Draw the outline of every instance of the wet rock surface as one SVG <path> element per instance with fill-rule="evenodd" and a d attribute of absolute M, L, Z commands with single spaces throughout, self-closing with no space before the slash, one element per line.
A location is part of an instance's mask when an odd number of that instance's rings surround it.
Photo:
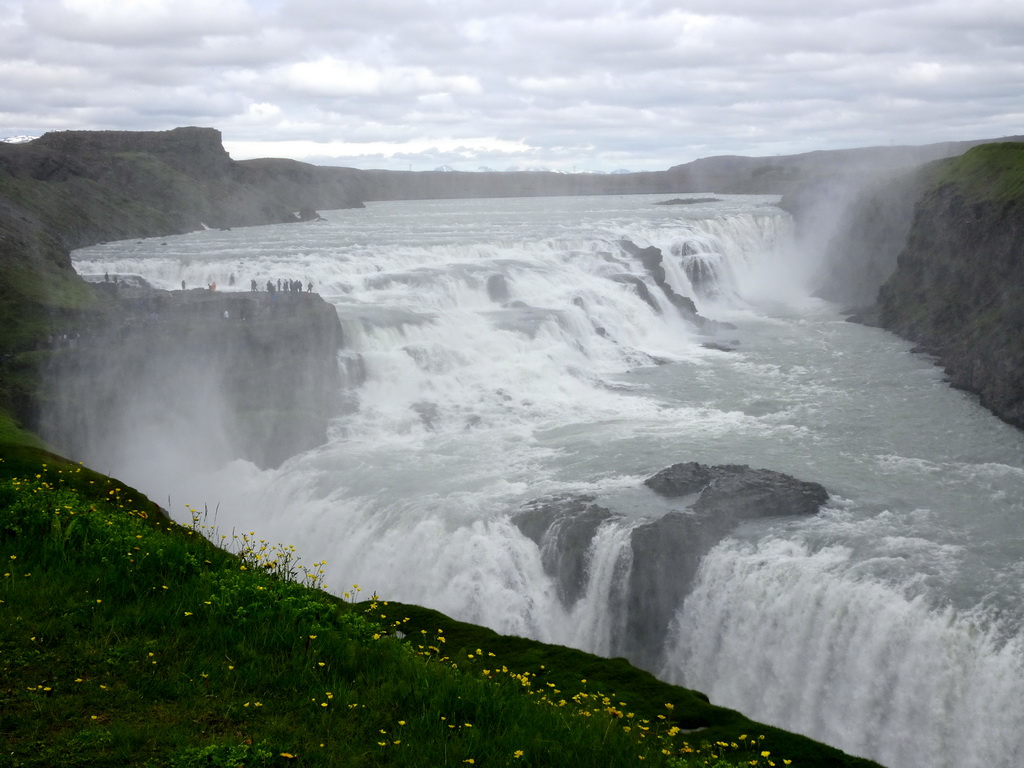
<path fill-rule="evenodd" d="M 593 570 L 596 537 L 601 526 L 612 525 L 630 527 L 628 553 L 621 554 L 615 570 L 621 577 L 617 603 L 621 609 L 618 637 L 613 638 L 613 651 L 648 669 L 656 669 L 672 619 L 693 586 L 703 556 L 744 522 L 769 517 L 816 514 L 828 498 L 828 491 L 820 484 L 804 481 L 779 472 L 742 465 L 708 465 L 692 462 L 671 465 L 643 482 L 654 493 L 679 505 L 659 517 L 639 521 L 597 503 L 594 497 L 582 495 L 547 498 L 531 502 L 513 516 L 513 523 L 540 548 L 542 561 L 564 604 L 571 607 L 585 595 Z M 651 509 L 663 508 L 652 499 Z"/>
<path fill-rule="evenodd" d="M 632 535 L 634 564 L 630 574 L 627 631 L 643 658 L 656 658 L 673 615 L 691 590 L 703 556 L 743 522 L 760 518 L 816 514 L 828 498 L 828 491 L 818 483 L 803 481 L 783 473 L 741 465 L 711 466 L 690 462 L 673 465 L 647 479 L 644 484 L 663 497 L 692 501 L 685 510 L 673 511 L 656 520 L 633 528 Z"/>
<path fill-rule="evenodd" d="M 606 508 L 596 504 L 591 496 L 569 496 L 533 502 L 515 517 L 515 523 L 523 533 L 540 547 L 542 560 L 546 571 L 553 577 L 561 600 L 567 607 L 575 604 L 583 594 L 588 580 L 587 571 L 589 548 L 599 527 L 607 521 L 620 518 Z"/>
<path fill-rule="evenodd" d="M 731 324 L 712 320 L 699 314 L 692 299 L 677 293 L 668 281 L 662 261 L 664 256 L 661 250 L 653 246 L 641 247 L 628 240 L 621 240 L 619 244 L 623 251 L 639 260 L 654 282 L 661 290 L 669 301 L 685 319 L 704 332 L 713 333 L 721 329 L 734 328 Z M 642 297 L 657 310 L 657 304 L 645 290 L 646 296 L 641 292 Z"/>
<path fill-rule="evenodd" d="M 784 515 L 815 514 L 828 497 L 826 489 L 818 483 L 802 481 L 785 474 L 765 469 L 753 469 L 746 465 L 729 465 L 711 466 L 690 462 L 673 465 L 645 480 L 644 484 L 660 495 L 673 498 L 696 493 L 701 494 L 693 505 L 694 512 L 739 520 Z"/>
<path fill-rule="evenodd" d="M 74 334 L 57 339 L 44 375 L 46 410 L 43 432 L 71 455 L 83 455 L 154 425 L 162 425 L 171 440 L 181 424 L 216 459 L 244 458 L 262 467 L 275 467 L 292 455 L 324 443 L 328 419 L 338 411 L 343 388 L 337 353 L 343 342 L 337 311 L 316 294 L 295 292 L 224 292 L 207 290 L 159 291 L 120 280 L 93 286 L 105 311 L 83 321 Z"/>

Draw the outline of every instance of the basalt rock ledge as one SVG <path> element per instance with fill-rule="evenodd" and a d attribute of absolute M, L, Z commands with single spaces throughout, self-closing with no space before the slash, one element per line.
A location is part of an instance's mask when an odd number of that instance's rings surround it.
<path fill-rule="evenodd" d="M 342 388 L 337 357 L 344 338 L 335 308 L 315 294 L 300 292 L 219 292 L 206 289 L 163 291 L 113 282 L 93 286 L 106 310 L 53 341 L 44 375 L 41 433 L 68 455 L 82 458 L 95 467 L 119 458 L 117 451 L 138 449 L 138 445 L 173 442 L 190 454 L 220 461 L 243 458 L 263 467 L 276 467 L 291 456 L 325 442 L 328 419 L 337 412 Z"/>
<path fill-rule="evenodd" d="M 574 495 L 534 500 L 511 517 L 522 533 L 538 544 L 545 569 L 552 578 L 562 601 L 569 608 L 584 598 L 591 585 L 590 559 L 602 528 L 613 525 L 628 532 L 628 545 L 620 553 L 616 577 L 622 588 L 610 598 L 617 608 L 613 613 L 624 618 L 613 634 L 611 653 L 623 655 L 638 666 L 653 670 L 658 668 L 665 639 L 676 611 L 692 587 L 703 556 L 742 524 L 764 518 L 815 515 L 830 497 L 825 487 L 775 471 L 740 465 L 707 465 L 689 461 L 668 467 L 643 481 L 652 494 L 645 508 L 661 513 L 639 521 L 626 512 L 598 503 L 595 497 Z"/>

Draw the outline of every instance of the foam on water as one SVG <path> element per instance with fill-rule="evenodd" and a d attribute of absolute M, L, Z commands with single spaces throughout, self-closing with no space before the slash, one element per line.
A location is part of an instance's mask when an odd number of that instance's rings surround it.
<path fill-rule="evenodd" d="M 201 443 L 174 444 L 156 403 L 146 445 L 126 451 L 120 466 L 97 466 L 139 486 L 183 517 L 184 503 L 210 506 L 223 530 L 255 530 L 261 538 L 295 544 L 308 560 L 327 559 L 328 585 L 339 593 L 355 582 L 390 599 L 421 603 L 498 630 L 613 654 L 622 643 L 624 584 L 633 562 L 630 529 L 673 508 L 640 485 L 643 478 L 677 461 L 751 464 L 823 483 L 833 495 L 825 512 L 813 518 L 771 520 L 746 525 L 706 556 L 695 590 L 680 607 L 661 673 L 709 693 L 713 700 L 899 768 L 1013 768 L 1022 763 L 1024 574 L 1024 437 L 942 382 L 941 371 L 908 351 L 910 345 L 875 329 L 852 326 L 802 288 L 810 266 L 789 245 L 790 219 L 764 198 L 733 197 L 694 206 L 655 206 L 656 197 L 377 202 L 361 210 L 325 212 L 329 221 L 100 245 L 74 254 L 83 275 L 140 275 L 157 287 L 249 285 L 282 278 L 308 282 L 337 308 L 347 342 L 340 359 L 366 372 L 349 394 L 354 407 L 331 423 L 329 443 L 265 473 L 242 461 L 204 466 Z M 576 604 L 564 606 L 535 545 L 509 519 L 528 500 L 561 493 L 589 494 L 620 516 L 600 526 L 587 555 L 588 579 Z M 735 324 L 710 340 L 732 351 L 702 348 L 706 339 L 682 319 L 642 266 L 617 245 L 621 238 L 661 248 L 667 282 L 708 317 Z M 494 299 L 487 282 L 496 275 L 508 295 Z"/>
<path fill-rule="evenodd" d="M 670 680 L 703 690 L 717 703 L 756 711 L 764 721 L 808 734 L 851 752 L 892 765 L 925 765 L 943 768 L 967 765 L 1019 765 L 1024 757 L 1024 744 L 1018 724 L 1024 707 L 1024 656 L 1020 636 L 1002 637 L 970 613 L 960 613 L 949 607 L 935 611 L 924 598 L 910 598 L 883 580 L 857 573 L 851 548 L 836 545 L 815 550 L 798 542 L 769 538 L 753 545 L 727 542 L 705 559 L 699 584 L 680 611 L 669 664 L 662 674 Z"/>

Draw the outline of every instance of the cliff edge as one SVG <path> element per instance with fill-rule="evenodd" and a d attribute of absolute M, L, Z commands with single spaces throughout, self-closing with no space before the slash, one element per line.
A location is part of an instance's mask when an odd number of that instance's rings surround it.
<path fill-rule="evenodd" d="M 42 402 L 38 431 L 57 449 L 92 466 L 124 466 L 140 448 L 156 452 L 158 445 L 174 447 L 170 455 L 189 455 L 193 461 L 221 463 L 242 457 L 261 467 L 276 467 L 292 456 L 325 443 L 328 421 L 339 408 L 342 382 L 336 354 L 344 339 L 335 308 L 316 294 L 303 292 L 221 292 L 202 289 L 163 291 L 112 283 L 90 285 L 104 311 L 85 317 L 73 332 L 55 339 L 43 365 Z"/>
<path fill-rule="evenodd" d="M 906 245 L 898 256 L 895 272 L 880 289 L 874 317 L 878 324 L 922 345 L 941 361 L 952 385 L 978 394 L 982 404 L 1002 419 L 1024 429 L 1024 144 L 1006 143 L 981 146 L 943 164 L 941 171 L 916 205 Z"/>
<path fill-rule="evenodd" d="M 229 425 L 218 437 L 226 457 L 242 456 L 267 467 L 322 441 L 337 389 L 340 324 L 333 308 L 314 295 L 283 296 L 271 306 L 248 295 L 151 292 L 136 296 L 122 286 L 88 286 L 71 267 L 70 250 L 106 240 L 169 235 L 203 228 L 298 222 L 317 208 L 362 207 L 347 169 L 326 169 L 287 160 L 234 162 L 223 148 L 220 131 L 210 128 L 179 128 L 164 132 L 72 131 L 49 133 L 27 144 L 0 144 L 0 316 L 0 408 L 28 430 L 41 431 L 45 414 L 50 413 L 49 433 L 78 458 L 84 435 L 112 434 L 109 427 L 127 418 L 116 388 L 145 385 L 152 393 L 171 383 L 163 403 L 185 413 L 192 404 L 173 387 L 188 391 L 180 371 L 192 371 L 204 380 L 204 396 L 224 399 Z M 172 359 L 180 362 L 178 369 L 158 369 Z M 240 322 L 221 323 L 225 311 Z M 54 388 L 54 375 L 63 380 L 63 391 Z M 138 307 L 147 307 L 140 321 Z"/>
<path fill-rule="evenodd" d="M 233 161 L 223 147 L 220 131 L 212 128 L 186 127 L 160 132 L 96 131 L 69 131 L 50 133 L 26 144 L 0 144 L 0 193 L 36 214 L 58 234 L 65 248 L 73 249 L 105 240 L 177 234 L 208 227 L 218 228 L 297 221 L 299 210 L 363 207 L 349 169 L 328 169 L 289 160 Z"/>

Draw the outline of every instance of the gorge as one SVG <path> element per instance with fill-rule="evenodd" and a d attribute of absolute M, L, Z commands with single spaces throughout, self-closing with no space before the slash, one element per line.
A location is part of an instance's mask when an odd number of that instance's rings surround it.
<path fill-rule="evenodd" d="M 250 525 L 329 560 L 331 583 L 360 583 L 497 629 L 631 659 L 753 715 L 893 766 L 1013 764 L 1021 749 L 1012 720 L 1021 710 L 1020 606 L 1014 597 L 1024 452 L 1019 431 L 988 417 L 971 399 L 946 387 L 938 370 L 894 336 L 847 322 L 811 291 L 852 308 L 888 279 L 879 308 L 859 310 L 868 321 L 905 326 L 953 371 L 958 348 L 946 332 L 1014 329 L 1019 207 L 1013 194 L 986 208 L 1002 187 L 962 186 L 979 165 L 986 180 L 1012 179 L 1019 162 L 1010 145 L 975 149 L 959 160 L 908 171 L 924 203 L 899 207 L 852 193 L 851 220 L 814 208 L 794 190 L 782 213 L 772 196 L 731 195 L 719 188 L 673 189 L 672 194 L 715 192 L 717 200 L 659 207 L 660 195 L 592 198 L 379 202 L 323 211 L 325 222 L 222 230 L 219 226 L 170 237 L 98 244 L 75 253 L 75 270 L 105 292 L 103 275 L 136 276 L 174 303 L 180 281 L 226 285 L 232 273 L 259 284 L 284 273 L 311 282 L 340 325 L 298 358 L 314 361 L 340 342 L 337 367 L 322 374 L 342 402 L 323 401 L 321 437 L 272 457 L 241 453 L 253 437 L 217 444 L 246 414 L 204 397 L 183 414 L 152 381 L 183 392 L 215 356 L 245 374 L 227 389 L 240 394 L 263 366 L 243 361 L 251 350 L 218 302 L 266 302 L 266 292 L 196 290 L 194 310 L 211 305 L 199 336 L 140 330 L 125 347 L 125 366 L 64 393 L 38 388 L 51 404 L 80 405 L 130 377 L 136 351 L 181 335 L 184 353 L 139 386 L 144 397 L 124 424 L 96 412 L 125 454 L 115 457 L 89 437 L 77 445 L 155 497 L 219 505 L 223 525 Z M 728 482 L 738 464 L 815 484 L 815 515 L 718 513 L 701 523 L 705 487 Z M 1013 423 L 1014 356 L 968 362 L 984 404 L 1007 403 L 1004 420 Z M 944 276 L 979 312 L 951 325 L 920 308 L 947 305 Z M 643 482 L 671 465 L 701 478 L 672 497 Z M 63 293 L 58 322 L 100 311 L 78 286 Z M 286 412 L 295 360 L 260 380 Z M 963 206 L 993 226 L 985 237 L 960 225 Z M 70 438 L 58 409 L 47 406 L 49 436 Z M 1000 280 L 985 283 L 978 260 L 993 252 Z M 957 273 L 962 244 L 975 244 L 978 257 Z M 130 433 L 148 419 L 162 426 L 142 439 Z M 180 442 L 199 423 L 211 428 L 197 443 Z M 1014 337 L 992 332 L 990 356 Z M 861 234 L 862 267 L 847 247 Z M 35 296 L 51 300 L 57 277 Z M 316 202 L 289 198 L 287 210 Z M 829 213 L 834 224 L 810 236 Z M 24 346 L 4 362 L 24 360 Z"/>

